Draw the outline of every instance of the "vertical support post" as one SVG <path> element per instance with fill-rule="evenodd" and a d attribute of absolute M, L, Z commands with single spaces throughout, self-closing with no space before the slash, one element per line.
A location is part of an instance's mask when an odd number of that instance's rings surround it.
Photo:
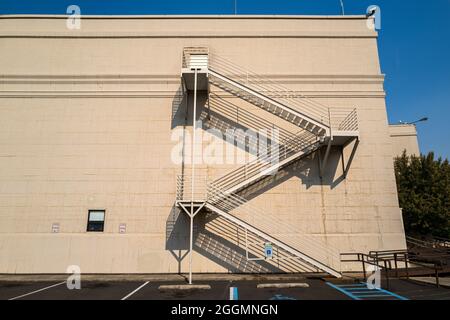
<path fill-rule="evenodd" d="M 435 266 L 435 271 L 436 283 L 436 287 L 438 288 L 440 287 L 439 276 L 438 266 L 435 262 L 434 268 Z"/>
<path fill-rule="evenodd" d="M 408 262 L 409 258 L 408 253 L 405 254 L 405 258 L 406 274 L 408 281 L 409 279 L 409 271 Z"/>
<path fill-rule="evenodd" d="M 191 180 L 191 204 L 190 227 L 190 240 L 189 263 L 189 284 L 192 284 L 192 262 L 193 240 L 193 236 L 194 202 L 195 175 L 195 154 L 196 132 L 196 122 L 197 88 L 197 80 L 198 78 L 197 69 L 195 69 L 194 74 L 194 90 L 193 113 L 193 130 L 192 153 L 192 170 L 191 175 L 192 173 Z"/>
<path fill-rule="evenodd" d="M 384 264 L 386 275 L 386 280 L 387 288 L 389 291 L 390 287 L 389 271 L 389 268 L 387 264 L 387 262 L 388 261 L 384 260 Z M 378 262 L 377 263 L 378 265 Z"/>
<path fill-rule="evenodd" d="M 248 232 L 246 228 L 245 231 L 245 240 L 246 256 L 247 260 L 249 260 L 249 256 L 248 243 Z"/>
<path fill-rule="evenodd" d="M 366 270 L 364 258 L 364 255 L 362 255 L 361 259 L 363 271 L 363 274 L 364 282 L 367 282 Z"/>
<path fill-rule="evenodd" d="M 394 258 L 395 270 L 396 278 L 399 278 L 398 266 L 397 259 L 397 253 L 394 253 Z"/>

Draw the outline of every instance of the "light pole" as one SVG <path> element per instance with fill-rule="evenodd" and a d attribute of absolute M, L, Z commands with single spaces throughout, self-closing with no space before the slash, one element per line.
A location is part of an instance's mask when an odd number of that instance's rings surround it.
<path fill-rule="evenodd" d="M 412 122 L 405 122 L 401 121 L 399 122 L 400 124 L 409 125 L 418 124 L 416 123 L 425 122 L 429 120 L 429 118 L 428 117 L 424 117 L 420 119 Z"/>
<path fill-rule="evenodd" d="M 415 124 L 421 122 L 425 122 L 429 120 L 429 118 L 427 117 L 423 117 L 425 118 L 422 118 L 413 122 L 408 123 L 411 124 Z"/>
<path fill-rule="evenodd" d="M 197 95 L 198 75 L 198 71 L 197 67 L 194 71 L 194 90 L 193 113 L 193 133 L 192 148 L 191 181 L 191 202 L 190 225 L 190 239 L 189 262 L 189 284 L 192 285 L 192 267 L 193 245 L 193 231 L 194 215 L 195 217 L 194 210 L 194 198 L 195 192 L 194 194 L 195 184 L 195 159 L 196 129 Z"/>

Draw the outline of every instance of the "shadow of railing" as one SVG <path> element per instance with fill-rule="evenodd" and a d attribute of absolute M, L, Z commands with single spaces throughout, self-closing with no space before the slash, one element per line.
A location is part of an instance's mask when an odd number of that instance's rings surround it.
<path fill-rule="evenodd" d="M 172 101 L 171 116 L 171 129 L 174 129 L 179 126 L 186 126 L 187 117 L 188 99 L 188 95 L 183 89 L 182 83 L 177 90 L 174 96 Z"/>
<path fill-rule="evenodd" d="M 248 273 L 299 273 L 318 272 L 317 268 L 311 266 L 294 257 L 283 249 L 273 245 L 274 259 L 264 259 L 264 240 L 248 231 L 246 236 L 245 229 L 218 215 L 213 213 L 209 213 L 203 216 L 203 222 L 200 222 L 195 242 L 195 250 L 224 267 L 233 272 Z M 247 260 L 247 251 L 249 259 Z"/>

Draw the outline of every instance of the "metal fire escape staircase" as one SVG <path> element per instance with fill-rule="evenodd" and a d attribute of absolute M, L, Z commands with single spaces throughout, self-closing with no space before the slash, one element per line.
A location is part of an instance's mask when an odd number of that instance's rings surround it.
<path fill-rule="evenodd" d="M 278 145 L 267 153 L 248 163 L 211 182 L 205 181 L 203 187 L 196 187 L 196 191 L 188 188 L 193 185 L 190 177 L 182 176 L 178 178 L 177 205 L 190 215 L 194 210 L 197 214 L 201 209 L 206 208 L 260 238 L 270 242 L 314 269 L 323 271 L 336 277 L 341 277 L 340 268 L 340 255 L 339 251 L 322 242 L 316 237 L 307 235 L 299 230 L 292 230 L 292 226 L 279 219 L 274 219 L 264 211 L 249 204 L 246 200 L 237 194 L 243 190 L 288 165 L 324 147 L 326 148 L 325 155 L 321 161 L 320 168 L 321 176 L 327 161 L 331 147 L 335 145 L 344 147 L 355 141 L 344 175 L 347 173 L 359 142 L 359 138 L 356 109 L 341 109 L 333 110 L 286 88 L 271 80 L 239 67 L 224 59 L 210 53 L 207 48 L 185 48 L 183 55 L 183 65 L 182 76 L 187 90 L 204 90 L 210 93 L 211 85 L 217 87 L 297 126 L 302 132 L 280 141 Z M 274 235 L 274 228 L 282 230 Z"/>

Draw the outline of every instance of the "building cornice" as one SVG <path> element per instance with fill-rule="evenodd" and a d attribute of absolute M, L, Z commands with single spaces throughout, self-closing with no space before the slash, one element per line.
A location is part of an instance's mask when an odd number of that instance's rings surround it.
<path fill-rule="evenodd" d="M 232 20 L 241 19 L 298 19 L 309 20 L 328 19 L 335 20 L 333 19 L 344 20 L 367 19 L 367 15 L 292 15 L 81 15 L 81 19 L 126 19 L 130 20 L 145 19 L 234 19 Z M 0 19 L 67 19 L 69 15 L 30 14 L 4 14 L 0 15 Z"/>
<path fill-rule="evenodd" d="M 2 15 L 0 19 L 0 38 L 113 38 L 117 39 L 154 38 L 248 38 L 376 38 L 379 33 L 366 26 L 366 16 L 297 16 L 261 15 L 164 15 L 132 16 L 80 16 L 83 22 L 81 29 L 68 29 L 64 20 L 74 16 L 62 15 Z"/>

